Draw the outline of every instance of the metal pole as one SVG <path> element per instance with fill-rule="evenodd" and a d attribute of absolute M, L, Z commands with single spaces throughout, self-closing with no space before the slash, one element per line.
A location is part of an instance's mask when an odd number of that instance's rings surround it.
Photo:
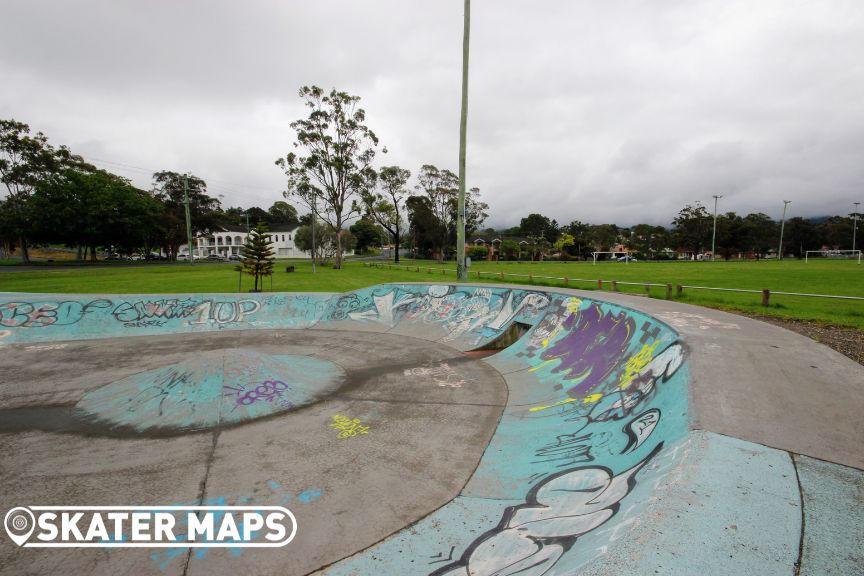
<path fill-rule="evenodd" d="M 457 210 L 457 279 L 461 281 L 467 280 L 468 276 L 465 264 L 465 231 L 466 155 L 467 117 L 468 92 L 469 48 L 470 16 L 470 0 L 465 0 L 464 7 L 463 57 L 460 129 L 459 170 L 459 192 Z"/>
<path fill-rule="evenodd" d="M 853 216 L 853 232 L 852 251 L 856 250 L 857 220 L 858 222 L 858 208 L 861 202 L 854 202 L 855 210 Z"/>
<path fill-rule="evenodd" d="M 316 213 L 316 196 L 313 192 L 312 205 L 312 217 L 311 221 L 312 239 L 312 270 L 313 274 L 316 273 L 315 250 L 315 235 Z"/>
<path fill-rule="evenodd" d="M 185 214 L 187 238 L 187 243 L 189 254 L 189 264 L 194 265 L 194 257 L 192 245 L 191 219 L 190 214 L 190 208 L 188 190 L 188 175 L 184 175 L 184 196 Z"/>
<path fill-rule="evenodd" d="M 785 220 L 787 205 L 792 201 L 783 200 L 784 204 L 783 215 L 781 222 L 780 243 L 778 249 L 778 260 L 782 260 L 782 255 L 783 237 L 785 225 Z"/>
<path fill-rule="evenodd" d="M 717 212 L 718 200 L 724 196 L 720 195 L 712 195 L 715 201 L 714 212 L 713 228 L 712 241 L 712 263 L 715 259 L 716 251 L 716 234 L 717 216 Z"/>

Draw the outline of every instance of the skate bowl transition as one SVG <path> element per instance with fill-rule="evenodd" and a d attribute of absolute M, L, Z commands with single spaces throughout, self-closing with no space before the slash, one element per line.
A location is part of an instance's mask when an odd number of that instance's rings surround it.
<path fill-rule="evenodd" d="M 648 299 L 563 290 L 483 285 L 387 284 L 343 294 L 105 295 L 0 294 L 0 513 L 18 505 L 272 505 L 289 507 L 297 520 L 297 537 L 284 548 L 24 549 L 0 540 L 0 574 L 280 574 L 472 576 L 602 574 L 861 574 L 861 421 L 845 414 L 860 412 L 864 375 L 858 364 L 792 333 L 722 313 Z M 804 423 L 790 397 L 776 387 L 784 382 L 820 396 L 834 423 Z M 774 346 L 788 373 L 769 381 L 762 371 L 776 368 L 751 355 L 762 346 Z"/>

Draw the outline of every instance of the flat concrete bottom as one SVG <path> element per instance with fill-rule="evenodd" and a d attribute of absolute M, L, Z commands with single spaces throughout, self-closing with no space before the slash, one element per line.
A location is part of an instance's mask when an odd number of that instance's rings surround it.
<path fill-rule="evenodd" d="M 403 336 L 339 331 L 257 330 L 8 346 L 0 359 L 0 446 L 4 455 L 0 478 L 6 508 L 19 505 L 86 505 L 253 504 L 286 506 L 295 514 L 300 529 L 292 544 L 280 549 L 148 549 L 38 550 L 4 546 L 0 550 L 0 574 L 38 573 L 305 574 L 371 545 L 428 514 L 456 496 L 472 474 L 495 429 L 507 398 L 507 387 L 498 372 L 479 360 L 467 358 L 450 347 Z M 345 379 L 335 391 L 295 410 L 201 431 L 168 425 L 154 434 L 97 422 L 83 423 L 69 412 L 85 393 L 142 372 L 189 361 L 207 352 L 208 358 L 248 348 L 264 355 L 295 355 L 332 363 L 344 369 Z M 367 433 L 341 437 L 334 416 L 360 421 Z"/>

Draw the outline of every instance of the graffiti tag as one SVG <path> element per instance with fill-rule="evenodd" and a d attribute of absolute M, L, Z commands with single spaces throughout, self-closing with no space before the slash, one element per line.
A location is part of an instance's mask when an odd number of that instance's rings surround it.
<path fill-rule="evenodd" d="M 340 415 L 333 415 L 330 427 L 339 431 L 337 438 L 342 439 L 368 434 L 369 430 L 369 426 L 364 426 L 359 419 L 353 419 Z"/>
<path fill-rule="evenodd" d="M 411 377 L 430 377 L 440 387 L 461 388 L 466 382 L 454 368 L 450 367 L 448 363 L 443 362 L 435 366 L 422 366 L 403 370 L 403 375 Z"/>
<path fill-rule="evenodd" d="M 90 311 L 97 309 L 103 309 L 111 307 L 112 301 L 101 299 L 85 303 L 73 301 L 53 302 L 38 304 L 27 302 L 8 302 L 0 305 L 0 326 L 28 328 L 35 328 L 59 325 L 69 325 L 77 323 Z"/>
<path fill-rule="evenodd" d="M 543 479 L 528 492 L 525 503 L 507 508 L 497 527 L 483 534 L 471 543 L 458 561 L 433 572 L 431 576 L 449 576 L 459 574 L 518 574 L 522 576 L 540 576 L 548 573 L 558 561 L 574 544 L 578 538 L 604 524 L 618 512 L 620 501 L 630 493 L 636 484 L 636 474 L 663 448 L 660 442 L 648 456 L 631 468 L 616 475 L 608 468 L 600 466 L 581 467 L 560 472 Z"/>

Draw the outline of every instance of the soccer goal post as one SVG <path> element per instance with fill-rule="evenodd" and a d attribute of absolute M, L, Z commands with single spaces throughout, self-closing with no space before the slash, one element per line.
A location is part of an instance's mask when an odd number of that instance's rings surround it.
<path fill-rule="evenodd" d="M 608 254 L 612 255 L 612 259 L 614 260 L 617 254 L 626 254 L 626 253 L 610 251 L 596 251 L 591 253 L 593 257 L 593 264 L 597 265 L 596 264 L 598 259 L 598 255 L 604 254 Z M 630 258 L 628 257 L 625 261 L 625 263 L 629 263 Z"/>
<path fill-rule="evenodd" d="M 855 250 L 810 250 L 805 252 L 805 263 L 809 262 L 810 253 L 820 255 L 819 257 L 831 259 L 857 259 L 857 263 L 861 265 L 861 259 L 862 251 L 857 249 Z"/>

